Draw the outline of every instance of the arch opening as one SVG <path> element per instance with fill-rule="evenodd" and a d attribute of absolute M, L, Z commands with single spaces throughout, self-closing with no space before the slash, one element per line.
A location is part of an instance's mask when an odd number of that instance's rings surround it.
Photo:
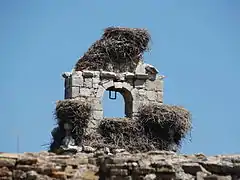
<path fill-rule="evenodd" d="M 104 118 L 114 117 L 117 118 L 131 118 L 132 116 L 133 99 L 131 93 L 126 89 L 125 88 L 117 89 L 115 87 L 111 87 L 107 89 L 106 89 L 104 93 L 103 104 L 103 112 Z"/>

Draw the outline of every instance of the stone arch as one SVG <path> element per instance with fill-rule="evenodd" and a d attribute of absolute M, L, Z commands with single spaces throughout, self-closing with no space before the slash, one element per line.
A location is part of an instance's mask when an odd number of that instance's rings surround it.
<path fill-rule="evenodd" d="M 125 117 L 132 118 L 133 108 L 133 98 L 131 92 L 127 89 L 123 87 L 121 88 L 117 88 L 113 86 L 110 87 L 105 90 L 108 91 L 116 92 L 120 93 L 123 96 L 125 109 Z"/>

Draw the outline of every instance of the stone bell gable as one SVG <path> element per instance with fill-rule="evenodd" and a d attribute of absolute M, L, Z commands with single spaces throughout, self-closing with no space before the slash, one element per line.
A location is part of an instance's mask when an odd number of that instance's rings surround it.
<path fill-rule="evenodd" d="M 146 152 L 150 150 L 168 150 L 177 151 L 180 146 L 182 140 L 191 128 L 191 115 L 184 107 L 173 105 L 168 105 L 163 103 L 163 82 L 164 76 L 157 73 L 160 73 L 154 66 L 144 63 L 143 54 L 148 48 L 148 44 L 151 38 L 147 30 L 136 28 L 130 28 L 110 27 L 105 29 L 102 37 L 91 46 L 77 62 L 72 72 L 66 72 L 62 74 L 65 82 L 65 95 L 64 100 L 57 101 L 54 115 L 57 121 L 57 127 L 52 131 L 53 141 L 50 146 L 50 150 L 59 154 L 67 152 L 75 153 L 83 151 L 86 146 L 91 147 L 97 150 L 108 148 L 112 152 L 116 149 L 124 149 L 130 152 Z M 107 110 L 103 108 L 103 99 L 105 91 L 109 91 L 109 99 L 116 99 L 117 94 L 123 95 L 125 110 L 125 117 L 119 118 L 115 117 L 109 118 L 103 116 Z"/>
<path fill-rule="evenodd" d="M 109 91 L 109 98 L 115 99 L 117 91 L 123 96 L 125 104 L 125 116 L 133 119 L 137 112 L 139 107 L 142 103 L 147 104 L 149 103 L 154 104 L 163 104 L 163 76 L 157 74 L 158 71 L 152 66 L 144 64 L 140 64 L 136 69 L 135 73 L 126 72 L 124 73 L 119 73 L 104 71 L 90 71 L 86 70 L 80 71 L 75 71 L 71 73 L 64 73 L 63 76 L 65 79 L 65 99 L 79 99 L 79 101 L 86 101 L 90 103 L 92 107 L 92 118 L 95 120 L 99 120 L 103 119 L 103 108 L 102 104 L 104 93 L 105 91 Z"/>

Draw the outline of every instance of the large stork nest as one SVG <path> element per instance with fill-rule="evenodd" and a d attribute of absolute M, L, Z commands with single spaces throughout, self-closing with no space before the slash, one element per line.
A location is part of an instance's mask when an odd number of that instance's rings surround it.
<path fill-rule="evenodd" d="M 152 139 L 158 139 L 165 140 L 163 141 L 170 143 L 168 144 L 174 143 L 179 146 L 181 145 L 181 141 L 191 129 L 191 115 L 189 111 L 184 108 L 180 106 L 164 105 L 158 105 L 154 104 L 152 105 L 142 105 L 139 109 L 138 119 L 144 128 L 147 136 Z"/>
<path fill-rule="evenodd" d="M 138 112 L 138 116 L 135 120 L 129 119 L 119 119 L 115 118 L 109 119 L 105 119 L 101 121 L 98 131 L 98 136 L 94 135 L 92 138 L 83 140 L 89 145 L 99 148 L 103 147 L 116 148 L 123 148 L 130 152 L 146 152 L 150 150 L 166 150 L 177 151 L 181 147 L 181 143 L 191 129 L 191 114 L 187 110 L 182 107 L 178 106 L 164 105 L 156 105 L 143 105 L 139 108 Z"/>
<path fill-rule="evenodd" d="M 168 150 L 177 151 L 181 147 L 181 143 L 191 129 L 191 114 L 187 110 L 180 106 L 164 105 L 151 104 L 147 105 L 141 105 L 138 111 L 138 115 L 136 119 L 120 118 L 110 118 L 101 120 L 99 127 L 91 133 L 85 133 L 88 126 L 89 119 L 91 112 L 90 106 L 84 102 L 80 102 L 77 100 L 64 100 L 57 103 L 55 115 L 58 123 L 58 126 L 53 133 L 54 141 L 52 145 L 52 148 L 60 145 L 65 133 L 63 126 L 65 122 L 72 124 L 72 135 L 76 145 L 87 145 L 98 148 L 108 147 L 112 149 L 119 148 L 123 148 L 130 152 L 146 152 L 150 150 Z"/>
<path fill-rule="evenodd" d="M 96 41 L 88 50 L 78 61 L 75 66 L 75 71 L 80 71 L 84 69 L 87 70 L 100 70 L 100 69 L 108 71 L 121 72 L 130 71 L 128 72 L 133 72 L 136 67 L 138 63 L 142 58 L 143 52 L 149 49 L 148 44 L 150 40 L 150 35 L 146 29 L 133 28 L 110 27 L 105 29 L 101 39 Z"/>
<path fill-rule="evenodd" d="M 52 133 L 53 139 L 50 149 L 58 148 L 61 144 L 62 141 L 65 136 L 64 123 L 68 123 L 69 124 L 73 127 L 72 132 L 73 139 L 74 139 L 76 144 L 79 145 L 82 143 L 82 139 L 84 132 L 88 126 L 89 119 L 91 111 L 91 107 L 89 104 L 82 102 L 78 100 L 70 99 L 65 99 L 67 100 L 62 100 L 57 102 L 54 114 L 57 121 L 58 127 L 54 129 Z"/>

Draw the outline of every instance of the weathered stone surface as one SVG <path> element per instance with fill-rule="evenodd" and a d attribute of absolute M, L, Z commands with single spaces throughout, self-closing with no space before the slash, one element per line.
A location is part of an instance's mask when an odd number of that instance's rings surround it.
<path fill-rule="evenodd" d="M 144 180 L 155 180 L 157 176 L 154 174 L 147 174 L 144 178 Z"/>
<path fill-rule="evenodd" d="M 157 102 L 162 103 L 163 101 L 163 92 L 156 92 L 157 97 L 156 100 Z"/>
<path fill-rule="evenodd" d="M 148 79 L 148 74 L 135 74 L 136 79 L 147 81 L 145 80 Z"/>
<path fill-rule="evenodd" d="M 66 78 L 64 81 L 64 85 L 65 89 L 71 87 L 71 78 Z"/>
<path fill-rule="evenodd" d="M 118 89 L 122 89 L 123 85 L 121 82 L 115 82 L 114 85 L 115 88 Z"/>
<path fill-rule="evenodd" d="M 125 75 L 125 78 L 128 79 L 133 79 L 134 77 L 134 73 L 127 72 Z"/>
<path fill-rule="evenodd" d="M 92 117 L 97 120 L 99 120 L 103 118 L 103 111 L 99 111 L 96 110 L 92 111 Z"/>
<path fill-rule="evenodd" d="M 110 80 L 103 82 L 102 86 L 106 89 L 107 89 L 114 86 L 114 84 L 113 80 Z"/>
<path fill-rule="evenodd" d="M 37 180 L 39 176 L 39 174 L 35 171 L 29 171 L 25 174 L 27 175 L 27 180 Z"/>
<path fill-rule="evenodd" d="M 138 64 L 135 71 L 135 74 L 146 74 L 146 71 L 145 66 L 142 62 Z"/>
<path fill-rule="evenodd" d="M 1 167 L 0 170 L 0 179 L 3 179 L 3 177 L 11 177 L 12 176 L 12 172 L 6 167 Z"/>
<path fill-rule="evenodd" d="M 23 156 L 16 156 L 16 162 L 23 164 L 9 165 L 9 163 L 5 163 L 6 166 L 0 168 L 0 179 L 24 179 L 31 180 L 46 179 L 50 180 L 55 179 L 79 179 L 98 180 L 100 175 L 104 179 L 150 179 L 161 179 L 212 180 L 236 180 L 240 178 L 239 174 L 240 170 L 238 168 L 239 161 L 238 159 L 240 156 L 214 156 L 202 158 L 206 156 L 194 155 L 179 155 L 173 152 L 167 151 L 153 151 L 146 153 L 130 154 L 118 153 L 115 155 L 108 155 L 104 152 L 96 157 L 96 153 L 92 153 L 93 149 L 92 147 L 85 147 L 82 149 L 92 149 L 85 153 L 79 153 L 75 155 L 56 155 L 46 152 L 26 154 Z M 6 154 L 4 158 L 8 158 Z"/>
<path fill-rule="evenodd" d="M 196 175 L 197 171 L 198 172 L 204 171 L 203 168 L 200 164 L 196 163 L 184 163 L 182 166 L 183 169 L 185 173 L 192 174 L 192 175 Z"/>
<path fill-rule="evenodd" d="M 162 81 L 161 77 L 159 77 L 154 81 L 156 84 L 156 90 L 159 91 L 163 91 L 163 79 Z"/>
<path fill-rule="evenodd" d="M 124 88 L 130 92 L 133 88 L 134 87 L 127 82 L 123 82 L 122 84 L 123 88 Z"/>
<path fill-rule="evenodd" d="M 89 97 L 91 93 L 90 89 L 88 88 L 80 88 L 80 94 L 79 92 L 80 96 L 86 97 Z"/>
<path fill-rule="evenodd" d="M 64 72 L 62 75 L 63 78 L 69 78 L 71 76 L 71 72 Z"/>
<path fill-rule="evenodd" d="M 92 88 L 93 86 L 93 79 L 91 78 L 84 78 L 83 86 L 86 88 Z"/>
<path fill-rule="evenodd" d="M 70 80 L 69 84 L 70 86 L 74 86 L 79 87 L 83 86 L 83 76 L 81 75 L 76 75 L 72 76 L 70 79 L 69 77 L 69 82 Z M 68 82 L 66 82 L 68 79 L 65 79 L 65 80 L 66 84 Z"/>
<path fill-rule="evenodd" d="M 157 99 L 157 95 L 155 91 L 147 91 L 146 94 L 147 92 L 147 97 L 149 101 L 155 101 Z"/>
<path fill-rule="evenodd" d="M 123 176 L 127 176 L 128 174 L 128 170 L 126 169 L 110 169 L 110 174 L 113 175 Z"/>
<path fill-rule="evenodd" d="M 98 89 L 96 96 L 98 98 L 101 100 L 102 100 L 105 90 L 105 88 L 101 86 L 99 86 Z"/>
<path fill-rule="evenodd" d="M 116 73 L 113 72 L 103 71 L 100 73 L 101 78 L 115 78 L 116 77 Z"/>
<path fill-rule="evenodd" d="M 96 99 L 91 99 L 91 102 L 92 110 L 102 111 L 103 110 L 102 107 L 102 102 L 100 100 Z"/>
<path fill-rule="evenodd" d="M 163 80 L 158 78 L 154 81 L 148 80 L 146 80 L 146 90 L 155 91 L 163 91 Z"/>
<path fill-rule="evenodd" d="M 145 81 L 140 79 L 138 79 L 134 81 L 134 87 L 138 89 L 146 87 L 145 86 Z"/>
<path fill-rule="evenodd" d="M 29 157 L 25 155 L 23 156 L 22 156 L 17 160 L 17 164 L 26 165 L 30 165 L 38 163 L 37 162 L 37 158 L 33 157 Z"/>
<path fill-rule="evenodd" d="M 119 73 L 116 75 L 116 79 L 119 81 L 124 81 L 125 77 L 125 74 L 123 73 Z"/>
<path fill-rule="evenodd" d="M 98 78 L 94 78 L 92 79 L 93 87 L 94 88 L 98 88 L 100 81 L 101 80 L 97 77 Z"/>
<path fill-rule="evenodd" d="M 0 157 L 0 168 L 3 167 L 10 167 L 10 168 L 15 166 L 16 162 L 16 159 L 9 158 L 5 157 L 7 158 L 3 157 Z"/>
<path fill-rule="evenodd" d="M 23 171 L 19 170 L 13 170 L 13 179 L 16 179 L 23 180 L 27 178 L 27 174 Z"/>
<path fill-rule="evenodd" d="M 78 87 L 71 87 L 70 90 L 71 95 L 69 96 L 72 98 L 78 97 L 80 94 L 80 88 Z"/>
<path fill-rule="evenodd" d="M 82 76 L 86 78 L 90 78 L 93 77 L 94 73 L 94 71 L 83 70 L 82 72 Z"/>

